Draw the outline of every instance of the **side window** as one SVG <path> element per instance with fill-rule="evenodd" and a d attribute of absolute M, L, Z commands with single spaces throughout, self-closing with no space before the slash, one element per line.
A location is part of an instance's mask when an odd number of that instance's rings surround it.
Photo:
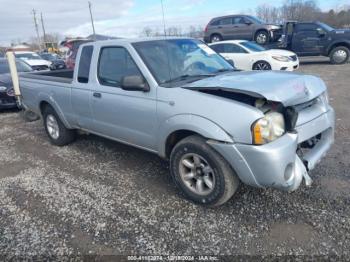
<path fill-rule="evenodd" d="M 246 51 L 241 47 L 235 44 L 225 44 L 224 47 L 224 53 L 246 53 Z"/>
<path fill-rule="evenodd" d="M 215 52 L 220 53 L 224 53 L 224 45 L 222 44 L 215 44 L 217 45 L 213 45 L 209 47 L 212 48 Z"/>
<path fill-rule="evenodd" d="M 298 32 L 309 31 L 315 31 L 317 30 L 317 26 L 314 24 L 298 24 L 297 26 L 297 30 Z"/>
<path fill-rule="evenodd" d="M 212 26 L 218 26 L 220 21 L 221 20 L 216 20 L 212 22 L 209 24 Z"/>
<path fill-rule="evenodd" d="M 220 20 L 220 25 L 228 25 L 232 24 L 232 18 L 225 18 Z"/>
<path fill-rule="evenodd" d="M 93 46 L 84 46 L 82 50 L 79 62 L 78 77 L 78 82 L 83 83 L 88 83 L 89 81 L 89 77 L 91 62 L 93 50 Z"/>
<path fill-rule="evenodd" d="M 244 18 L 242 17 L 234 17 L 233 20 L 233 24 L 244 24 Z"/>
<path fill-rule="evenodd" d="M 119 87 L 121 83 L 123 77 L 128 76 L 134 75 L 138 75 L 142 76 L 142 75 L 137 66 L 128 52 L 125 48 L 121 47 L 105 47 L 101 49 L 98 67 L 98 78 L 101 84 L 109 86 Z"/>

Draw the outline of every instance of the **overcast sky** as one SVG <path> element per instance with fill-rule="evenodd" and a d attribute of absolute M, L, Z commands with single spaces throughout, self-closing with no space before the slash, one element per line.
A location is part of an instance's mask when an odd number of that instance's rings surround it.
<path fill-rule="evenodd" d="M 39 19 L 41 11 L 43 14 L 47 33 L 60 33 L 61 35 L 86 36 L 92 33 L 87 0 L 0 0 L 0 45 L 8 45 L 14 40 L 27 41 L 30 37 L 35 36 L 35 31 L 33 18 L 31 11 L 33 8 L 37 10 Z M 97 33 L 115 36 L 126 37 L 137 37 L 145 26 L 160 30 L 162 29 L 162 17 L 160 0 L 91 0 L 93 7 L 93 12 Z M 280 5 L 284 0 L 219 0 L 163 0 L 164 2 L 166 25 L 170 26 L 174 25 L 181 26 L 183 30 L 187 30 L 190 25 L 198 25 L 205 26 L 209 19 L 218 15 L 238 13 L 244 12 L 249 13 L 253 13 L 257 5 L 265 3 L 272 5 Z M 349 0 L 317 0 L 323 10 L 343 5 L 349 3 Z M 41 27 L 40 28 L 40 34 L 42 34 Z"/>

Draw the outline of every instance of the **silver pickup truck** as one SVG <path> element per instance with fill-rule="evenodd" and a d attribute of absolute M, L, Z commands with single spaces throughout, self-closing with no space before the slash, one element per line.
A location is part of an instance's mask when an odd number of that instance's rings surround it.
<path fill-rule="evenodd" d="M 184 38 L 148 39 L 104 41 L 84 44 L 79 48 L 75 71 L 68 71 L 28 73 L 19 77 L 23 103 L 26 108 L 42 116 L 45 128 L 49 138 L 54 145 L 62 146 L 70 143 L 75 139 L 77 130 L 82 130 L 153 152 L 170 161 L 170 170 L 176 184 L 187 198 L 198 204 L 209 205 L 219 205 L 225 203 L 237 190 L 240 181 L 254 187 L 271 187 L 287 191 L 296 190 L 304 179 L 308 186 L 312 181 L 308 174 L 328 151 L 334 140 L 334 111 L 329 104 L 326 86 L 322 80 L 313 76 L 282 72 L 240 72 L 201 41 Z"/>

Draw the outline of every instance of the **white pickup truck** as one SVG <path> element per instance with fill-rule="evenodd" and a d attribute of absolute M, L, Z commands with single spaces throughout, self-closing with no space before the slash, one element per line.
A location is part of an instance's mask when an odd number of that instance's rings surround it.
<path fill-rule="evenodd" d="M 64 71 L 31 73 L 20 76 L 20 85 L 24 107 L 42 116 L 47 134 L 53 144 L 61 146 L 71 143 L 76 137 L 76 130 L 83 130 L 153 152 L 170 161 L 170 170 L 175 182 L 187 198 L 196 203 L 207 205 L 219 205 L 225 203 L 236 191 L 240 182 L 257 187 L 271 187 L 288 191 L 296 190 L 304 179 L 309 186 L 311 181 L 308 171 L 313 169 L 330 147 L 334 139 L 334 112 L 328 102 L 327 90 L 323 81 L 317 77 L 283 72 L 239 72 L 220 56 L 201 41 L 184 38 L 118 40 L 89 43 L 80 46 L 74 71 Z"/>

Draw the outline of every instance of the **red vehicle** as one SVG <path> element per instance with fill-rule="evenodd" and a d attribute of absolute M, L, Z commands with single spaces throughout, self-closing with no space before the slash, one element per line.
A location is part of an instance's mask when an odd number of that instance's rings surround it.
<path fill-rule="evenodd" d="M 73 39 L 62 42 L 61 44 L 69 49 L 68 53 L 67 51 L 66 61 L 65 61 L 67 69 L 74 69 L 75 65 L 76 56 L 80 45 L 88 42 L 92 42 L 92 40 L 86 39 Z"/>

